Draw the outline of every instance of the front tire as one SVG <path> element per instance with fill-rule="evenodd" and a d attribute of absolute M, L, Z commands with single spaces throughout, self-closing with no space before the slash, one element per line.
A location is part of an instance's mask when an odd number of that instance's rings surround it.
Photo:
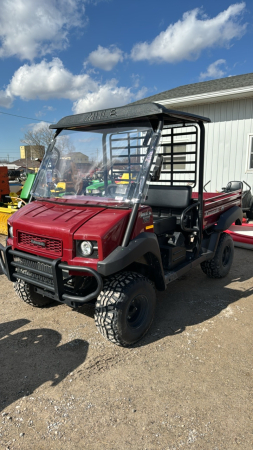
<path fill-rule="evenodd" d="M 97 299 L 95 307 L 95 322 L 99 332 L 110 341 L 121 346 L 128 346 L 133 344 L 141 339 L 149 329 L 153 320 L 155 309 L 156 299 L 155 290 L 151 282 L 145 277 L 137 273 L 128 272 L 124 272 L 111 277 L 104 282 L 104 287 Z"/>
<path fill-rule="evenodd" d="M 41 308 L 48 305 L 54 301 L 48 297 L 44 297 L 36 292 L 35 290 L 35 286 L 32 285 L 20 279 L 16 279 L 18 280 L 14 283 L 14 289 L 16 293 L 19 297 L 22 300 L 26 303 L 35 307 Z"/>
<path fill-rule="evenodd" d="M 216 250 L 215 255 L 212 259 L 205 261 L 201 263 L 201 268 L 206 275 L 211 278 L 221 278 L 226 276 L 229 272 L 233 261 L 234 253 L 234 246 L 233 241 L 230 235 L 226 233 L 222 233 L 220 236 L 219 242 Z"/>

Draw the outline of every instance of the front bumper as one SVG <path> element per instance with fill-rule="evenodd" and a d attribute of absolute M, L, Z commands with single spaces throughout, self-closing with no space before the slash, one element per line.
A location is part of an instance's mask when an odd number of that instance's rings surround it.
<path fill-rule="evenodd" d="M 10 281 L 14 282 L 18 279 L 22 279 L 26 282 L 36 286 L 38 293 L 51 298 L 62 303 L 65 303 L 72 307 L 77 307 L 92 300 L 98 296 L 103 287 L 103 281 L 101 275 L 93 269 L 87 267 L 75 266 L 62 263 L 60 259 L 53 260 L 46 258 L 15 250 L 13 250 L 11 246 L 5 247 L 0 243 L 0 268 Z M 80 275 L 87 273 L 95 277 L 97 284 L 96 290 L 83 297 L 71 294 L 66 292 L 66 271 L 80 272 Z"/>

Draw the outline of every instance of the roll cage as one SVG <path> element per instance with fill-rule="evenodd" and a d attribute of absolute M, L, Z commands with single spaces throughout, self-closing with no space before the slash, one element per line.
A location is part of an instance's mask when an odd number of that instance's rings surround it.
<path fill-rule="evenodd" d="M 105 190 L 108 185 L 108 176 L 113 181 L 118 177 L 120 170 L 116 168 L 121 163 L 111 164 L 113 150 L 115 146 L 125 145 L 128 153 L 124 156 L 129 159 L 128 169 L 129 183 L 131 183 L 133 171 L 139 170 L 139 180 L 138 191 L 132 202 L 132 211 L 124 237 L 122 245 L 123 247 L 128 245 L 138 211 L 139 206 L 142 202 L 147 182 L 151 183 L 150 172 L 154 166 L 154 156 L 157 155 L 162 166 L 160 172 L 162 176 L 157 180 L 158 184 L 167 184 L 171 186 L 184 185 L 198 186 L 198 197 L 189 207 L 187 211 L 194 210 L 195 216 L 197 214 L 195 232 L 199 233 L 199 244 L 202 240 L 203 218 L 203 189 L 205 122 L 210 122 L 210 119 L 192 114 L 170 110 L 159 104 L 152 103 L 148 104 L 133 105 L 64 117 L 57 123 L 49 126 L 55 130 L 55 136 L 48 149 L 45 158 L 53 150 L 56 138 L 63 130 L 82 131 L 94 131 L 104 129 L 103 139 L 103 161 Z M 142 142 L 149 141 L 146 154 L 142 162 L 130 163 L 131 141 L 130 135 L 122 140 L 120 136 L 115 137 L 118 129 L 131 124 L 141 124 L 148 120 L 154 132 L 144 136 Z M 110 136 L 110 153 L 109 172 L 106 150 L 106 133 L 109 128 L 115 130 L 115 134 Z M 184 147 L 183 152 L 178 150 Z M 37 188 L 35 183 L 33 191 Z M 126 146 L 124 139 L 128 141 Z"/>

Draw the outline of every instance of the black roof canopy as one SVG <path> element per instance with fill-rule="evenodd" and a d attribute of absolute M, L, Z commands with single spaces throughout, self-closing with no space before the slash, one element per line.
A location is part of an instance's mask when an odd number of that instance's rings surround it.
<path fill-rule="evenodd" d="M 130 105 L 85 113 L 63 117 L 58 123 L 50 125 L 49 128 L 58 130 L 65 129 L 77 130 L 97 128 L 98 125 L 114 124 L 118 122 L 127 122 L 137 120 L 141 120 L 147 118 L 151 120 L 160 120 L 163 116 L 164 124 L 177 124 L 203 122 L 210 122 L 210 119 L 192 114 L 168 109 L 161 105 L 156 103 L 144 103 L 146 104 Z"/>

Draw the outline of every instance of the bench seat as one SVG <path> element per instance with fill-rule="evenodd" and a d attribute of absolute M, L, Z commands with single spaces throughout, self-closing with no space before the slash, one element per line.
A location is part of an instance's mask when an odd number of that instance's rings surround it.
<path fill-rule="evenodd" d="M 191 204 L 192 189 L 191 186 L 179 186 L 157 185 L 150 184 L 149 187 L 146 198 L 143 204 L 150 206 L 152 208 L 153 214 L 154 232 L 158 235 L 173 233 L 175 231 L 177 222 L 177 217 L 180 217 L 182 212 Z"/>

